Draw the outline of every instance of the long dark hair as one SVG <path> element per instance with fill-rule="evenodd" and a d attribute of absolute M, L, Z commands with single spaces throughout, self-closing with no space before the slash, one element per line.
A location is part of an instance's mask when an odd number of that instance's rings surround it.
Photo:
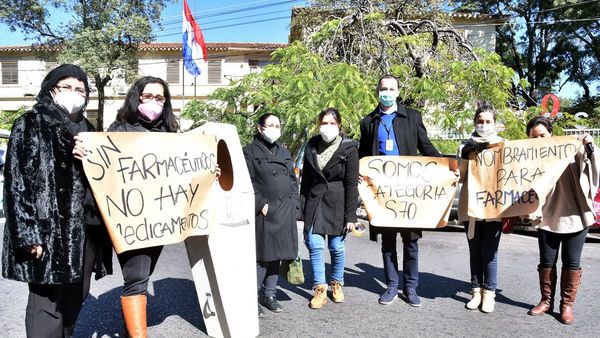
<path fill-rule="evenodd" d="M 140 97 L 146 85 L 150 83 L 158 83 L 162 85 L 164 92 L 165 101 L 163 106 L 163 110 L 160 118 L 168 131 L 173 132 L 179 130 L 179 124 L 173 112 L 171 101 L 171 97 L 168 85 L 163 79 L 150 76 L 144 76 L 136 81 L 130 88 L 127 93 L 122 107 L 118 110 L 116 118 L 117 123 L 123 123 L 138 124 L 140 117 L 138 112 L 138 108 L 140 101 Z"/>

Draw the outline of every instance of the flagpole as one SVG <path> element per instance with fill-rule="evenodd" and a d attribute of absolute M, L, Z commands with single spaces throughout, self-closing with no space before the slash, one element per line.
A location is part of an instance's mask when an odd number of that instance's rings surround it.
<path fill-rule="evenodd" d="M 185 67 L 182 62 L 182 77 L 181 81 L 182 85 L 182 107 L 180 113 L 180 115 L 183 110 L 185 102 Z M 183 49 L 183 44 L 182 47 Z"/>
<path fill-rule="evenodd" d="M 193 82 L 194 90 L 194 101 L 196 98 L 196 80 L 197 76 L 194 76 L 194 84 Z M 196 13 L 197 8 L 196 4 L 196 0 L 194 0 L 194 13 Z"/>

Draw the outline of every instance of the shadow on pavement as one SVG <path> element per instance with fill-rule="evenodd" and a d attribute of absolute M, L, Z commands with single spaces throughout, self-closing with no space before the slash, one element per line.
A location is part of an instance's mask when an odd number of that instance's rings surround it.
<path fill-rule="evenodd" d="M 206 328 L 203 322 L 194 284 L 191 280 L 175 278 L 165 278 L 153 282 L 154 295 L 148 294 L 147 323 L 149 327 L 161 324 L 167 317 L 175 315 L 180 317 L 206 334 Z M 120 299 L 122 288 L 118 287 L 102 294 L 97 298 L 89 296 L 86 300 L 77 321 L 78 325 L 73 336 L 77 337 L 100 337 L 104 336 L 115 337 L 123 336 L 123 323 Z"/>
<path fill-rule="evenodd" d="M 451 298 L 461 303 L 465 303 L 469 301 L 469 295 L 471 291 L 471 285 L 469 281 L 456 279 L 425 272 L 420 272 L 419 277 L 418 295 L 423 298 L 429 299 L 444 298 Z M 378 295 L 382 293 L 385 289 L 385 282 L 383 278 L 383 268 L 364 263 L 358 263 L 353 267 L 345 267 L 344 284 L 347 287 L 354 287 Z M 305 279 L 305 283 L 301 285 L 290 285 L 281 275 L 277 286 L 286 291 L 292 292 L 308 300 L 312 299 L 312 285 L 313 277 L 309 260 L 302 260 Z M 502 294 L 502 289 L 496 289 L 496 302 L 518 307 L 529 310 L 534 305 L 513 300 L 507 297 Z M 285 301 L 291 299 L 286 292 L 277 292 L 277 299 Z M 326 262 L 326 276 L 330 276 L 331 265 Z M 399 271 L 400 277 L 403 271 Z M 464 273 L 468 277 L 468 271 Z"/>

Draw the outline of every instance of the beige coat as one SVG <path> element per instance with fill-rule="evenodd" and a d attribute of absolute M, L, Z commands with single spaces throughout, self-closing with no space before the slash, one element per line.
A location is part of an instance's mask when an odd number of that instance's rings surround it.
<path fill-rule="evenodd" d="M 577 153 L 574 160 L 570 163 L 546 198 L 546 203 L 543 205 L 541 218 L 537 217 L 533 224 L 539 229 L 557 233 L 571 233 L 578 232 L 595 223 L 594 216 L 593 200 L 599 186 L 600 150 L 594 146 L 595 150 L 590 159 L 585 152 L 584 147 Z"/>

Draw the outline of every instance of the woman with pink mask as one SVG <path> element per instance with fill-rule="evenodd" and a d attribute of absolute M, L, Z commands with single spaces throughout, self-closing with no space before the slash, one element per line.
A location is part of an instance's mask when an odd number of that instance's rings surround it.
<path fill-rule="evenodd" d="M 179 124 L 173 112 L 170 99 L 171 99 L 167 83 L 159 78 L 146 76 L 137 80 L 128 91 L 123 105 L 118 111 L 115 122 L 108 128 L 108 132 L 178 132 Z M 132 337 L 146 337 L 146 306 L 147 302 L 146 293 L 150 276 L 154 269 L 162 250 L 163 246 L 152 247 L 127 251 L 117 255 L 123 272 L 124 283 L 121 300 L 127 336 Z"/>

